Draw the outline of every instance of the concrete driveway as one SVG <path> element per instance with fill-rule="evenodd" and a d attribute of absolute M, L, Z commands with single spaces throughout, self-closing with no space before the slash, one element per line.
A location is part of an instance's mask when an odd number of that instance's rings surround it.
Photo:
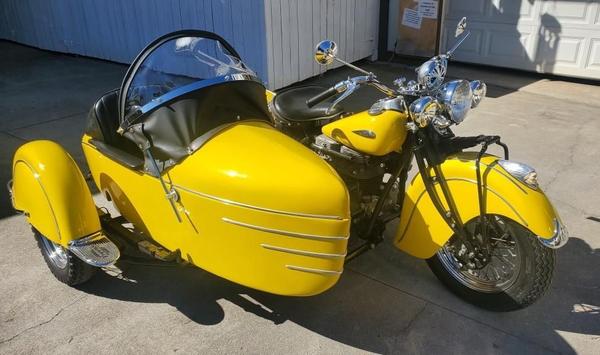
<path fill-rule="evenodd" d="M 543 186 L 571 231 L 570 243 L 558 252 L 555 278 L 550 292 L 539 302 L 523 311 L 501 314 L 484 311 L 468 305 L 448 292 L 433 276 L 424 263 L 383 245 L 349 264 L 338 285 L 322 295 L 309 298 L 281 298 L 241 287 L 197 269 L 123 264 L 120 278 L 101 272 L 92 281 L 74 289 L 56 281 L 46 267 L 24 217 L 13 215 L 3 186 L 0 195 L 0 353 L 235 353 L 369 353 L 598 353 L 600 348 L 600 168 L 600 87 L 541 79 L 520 73 L 492 72 L 456 66 L 449 74 L 487 79 L 491 84 L 489 97 L 455 130 L 459 134 L 500 134 L 510 146 L 512 158 L 536 166 Z M 101 93 L 118 86 L 126 67 L 100 61 L 54 54 L 0 41 L 0 182 L 5 183 L 10 177 L 10 161 L 17 146 L 29 140 L 44 138 L 61 142 L 84 168 L 79 142 L 88 108 Z M 396 64 L 373 64 L 368 67 L 389 82 L 399 74 L 411 72 Z M 316 80 L 331 84 L 351 72 L 338 69 Z M 365 89 L 361 100 L 348 105 L 355 110 L 369 104 L 377 95 Z M 386 234 L 392 238 L 395 224 L 391 223 Z"/>

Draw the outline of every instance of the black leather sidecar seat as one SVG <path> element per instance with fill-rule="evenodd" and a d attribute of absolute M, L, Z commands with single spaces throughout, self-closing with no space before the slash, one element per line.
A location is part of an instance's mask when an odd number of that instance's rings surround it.
<path fill-rule="evenodd" d="M 331 106 L 333 99 L 326 100 L 311 108 L 307 106 L 306 101 L 312 97 L 326 90 L 324 87 L 311 85 L 311 86 L 292 87 L 278 92 L 277 91 L 272 103 L 271 108 L 276 116 L 288 121 L 298 123 L 302 122 L 332 119 L 338 116 L 343 110 L 340 106 L 336 106 L 328 115 L 327 109 Z"/>
<path fill-rule="evenodd" d="M 85 132 L 94 139 L 92 143 L 104 154 L 131 168 L 140 168 L 143 164 L 143 156 L 141 150 L 130 140 L 117 133 L 119 125 L 118 112 L 118 104 L 119 90 L 115 89 L 108 92 L 101 96 L 93 106 L 88 115 L 88 122 Z"/>

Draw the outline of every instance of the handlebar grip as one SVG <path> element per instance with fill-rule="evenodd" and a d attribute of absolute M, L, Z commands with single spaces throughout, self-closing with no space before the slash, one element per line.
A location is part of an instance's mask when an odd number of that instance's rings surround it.
<path fill-rule="evenodd" d="M 308 99 L 306 102 L 307 106 L 310 108 L 329 98 L 338 94 L 338 91 L 334 88 L 336 87 L 330 87 L 330 88 L 320 93 L 313 97 Z"/>

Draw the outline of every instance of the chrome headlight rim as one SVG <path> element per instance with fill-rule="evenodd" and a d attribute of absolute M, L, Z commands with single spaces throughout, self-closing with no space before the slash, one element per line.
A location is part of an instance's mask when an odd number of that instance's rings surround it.
<path fill-rule="evenodd" d="M 526 164 L 514 161 L 501 159 L 497 161 L 500 166 L 508 173 L 513 177 L 521 182 L 525 185 L 535 190 L 539 190 L 539 184 L 537 178 L 537 174 L 536 170 L 532 167 Z"/>
<path fill-rule="evenodd" d="M 447 112 L 450 119 L 457 124 L 461 123 L 466 117 L 472 105 L 472 97 L 473 97 L 471 89 L 470 81 L 460 79 L 447 82 L 443 85 L 441 87 L 438 93 L 438 100 L 443 104 L 444 108 Z"/>

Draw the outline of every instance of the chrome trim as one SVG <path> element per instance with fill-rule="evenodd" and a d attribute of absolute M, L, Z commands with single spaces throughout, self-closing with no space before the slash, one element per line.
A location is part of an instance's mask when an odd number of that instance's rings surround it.
<path fill-rule="evenodd" d="M 269 250 L 282 252 L 286 253 L 318 258 L 331 259 L 342 259 L 346 257 L 346 253 L 342 254 L 326 253 L 313 252 L 304 250 L 294 249 L 276 246 L 274 246 L 269 244 L 261 243 L 261 247 Z"/>
<path fill-rule="evenodd" d="M 364 130 L 360 129 L 362 130 L 353 130 L 352 132 L 355 134 L 365 138 L 374 139 L 376 138 L 376 133 L 370 130 Z"/>
<path fill-rule="evenodd" d="M 68 256 L 66 250 L 61 246 L 48 239 L 44 236 L 40 234 L 40 240 L 41 238 L 43 248 L 50 262 L 60 269 L 64 269 L 68 263 Z"/>
<path fill-rule="evenodd" d="M 335 241 L 336 240 L 347 240 L 350 236 L 326 236 L 309 234 L 289 231 L 276 229 L 255 225 L 242 222 L 231 219 L 226 217 L 222 217 L 221 220 L 228 223 L 247 228 L 261 231 L 266 232 L 278 234 L 292 237 L 308 239 L 315 240 Z"/>
<path fill-rule="evenodd" d="M 174 188 L 194 194 L 217 201 L 227 204 L 242 207 L 248 208 L 261 211 L 273 213 L 287 215 L 310 218 L 330 219 L 337 220 L 346 220 L 348 219 L 337 216 L 310 214 L 309 214 L 278 210 L 255 206 L 214 196 L 204 193 L 186 188 L 175 184 L 171 184 Z"/>
<path fill-rule="evenodd" d="M 343 270 L 341 271 L 331 270 L 327 270 L 311 268 L 304 267 L 292 265 L 286 265 L 286 269 L 287 268 L 291 270 L 310 273 L 319 274 L 327 276 L 333 276 L 342 274 Z"/>
<path fill-rule="evenodd" d="M 368 113 L 373 116 L 379 115 L 385 111 L 394 111 L 402 113 L 405 113 L 405 104 L 404 100 L 402 96 L 397 96 L 399 97 L 381 99 L 377 101 L 369 108 Z"/>
<path fill-rule="evenodd" d="M 485 166 L 495 171 L 503 176 L 509 181 L 512 183 L 523 192 L 526 194 L 528 194 L 527 190 L 523 187 L 518 179 L 514 177 L 505 170 L 502 168 L 501 170 L 495 167 L 499 165 L 498 162 L 501 159 L 497 159 L 499 160 L 495 160 L 492 164 L 487 164 L 483 162 L 480 162 L 480 164 Z"/>
<path fill-rule="evenodd" d="M 562 222 L 556 217 L 554 220 L 555 227 L 553 236 L 549 238 L 544 238 L 538 235 L 537 237 L 541 244 L 549 248 L 553 249 L 557 249 L 562 247 L 568 242 L 569 236 L 568 231 Z"/>
<path fill-rule="evenodd" d="M 100 231 L 86 237 L 70 241 L 68 245 L 68 250 L 72 252 L 80 259 L 90 265 L 97 267 L 105 267 L 114 264 L 120 257 L 120 252 L 117 246 Z M 89 251 L 95 246 L 99 246 L 104 255 L 99 255 L 98 250 L 94 251 Z"/>

